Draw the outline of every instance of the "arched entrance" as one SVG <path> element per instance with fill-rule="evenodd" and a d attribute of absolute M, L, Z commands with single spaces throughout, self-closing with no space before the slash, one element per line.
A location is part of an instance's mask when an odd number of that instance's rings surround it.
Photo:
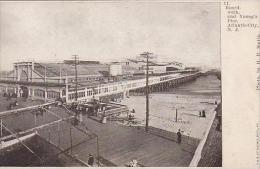
<path fill-rule="evenodd" d="M 29 92 L 28 87 L 24 86 L 19 87 L 21 88 L 20 95 L 20 97 L 27 98 L 28 98 L 29 94 Z"/>

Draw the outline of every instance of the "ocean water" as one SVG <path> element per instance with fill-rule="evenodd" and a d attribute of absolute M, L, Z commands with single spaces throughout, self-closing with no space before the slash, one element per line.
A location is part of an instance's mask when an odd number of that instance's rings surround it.
<path fill-rule="evenodd" d="M 214 76 L 208 75 L 210 76 L 202 76 L 191 82 L 183 84 L 178 87 L 169 89 L 163 92 L 151 93 L 149 97 L 150 102 L 149 104 L 150 112 L 149 125 L 169 131 L 176 132 L 180 129 L 186 135 L 197 138 L 202 138 L 204 135 L 210 120 L 213 118 L 213 112 L 216 106 L 214 101 L 220 102 L 221 96 L 221 82 Z M 122 104 L 126 104 L 130 109 L 135 109 L 135 116 L 137 121 L 141 122 L 141 126 L 145 124 L 146 110 L 146 101 L 145 96 L 130 96 L 130 98 L 127 98 L 122 101 Z M 206 118 L 199 117 L 199 111 L 203 110 L 206 112 Z M 176 108 L 177 110 L 177 123 L 176 120 Z"/>

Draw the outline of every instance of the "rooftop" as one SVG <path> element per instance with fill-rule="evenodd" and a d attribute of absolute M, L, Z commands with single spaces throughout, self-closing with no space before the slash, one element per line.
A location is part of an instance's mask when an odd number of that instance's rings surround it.
<path fill-rule="evenodd" d="M 73 65 L 72 64 L 60 63 L 36 63 L 35 66 L 35 70 L 39 72 L 40 74 L 44 75 L 45 71 L 45 66 L 46 68 L 46 73 L 47 77 L 51 77 L 60 76 L 60 72 L 61 74 L 61 76 L 74 76 L 75 74 L 75 70 Z M 108 65 L 100 64 L 80 64 L 77 66 L 78 74 L 79 75 L 102 75 L 101 72 L 106 71 L 108 71 Z"/>
<path fill-rule="evenodd" d="M 45 72 L 45 67 L 46 69 L 46 76 L 49 77 L 56 77 L 61 75 L 62 76 L 74 76 L 75 74 L 75 70 L 74 66 L 71 62 L 67 61 L 63 62 L 65 63 L 36 63 L 35 66 L 35 70 L 39 73 L 44 76 Z M 107 64 L 102 64 L 98 62 L 95 62 L 81 61 L 77 66 L 78 75 L 93 75 L 97 76 L 108 75 L 109 69 L 109 65 Z M 125 74 L 130 72 L 135 73 L 143 73 L 143 72 L 135 68 L 128 66 L 122 66 L 123 72 Z"/>

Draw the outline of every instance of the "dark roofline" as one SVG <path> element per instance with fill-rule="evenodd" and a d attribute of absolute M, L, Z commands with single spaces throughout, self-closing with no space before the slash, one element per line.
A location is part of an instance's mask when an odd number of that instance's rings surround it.
<path fill-rule="evenodd" d="M 78 63 L 81 64 L 100 64 L 100 62 L 98 61 L 91 61 L 79 60 Z M 74 64 L 75 62 L 75 60 L 64 60 L 63 63 L 68 64 Z"/>

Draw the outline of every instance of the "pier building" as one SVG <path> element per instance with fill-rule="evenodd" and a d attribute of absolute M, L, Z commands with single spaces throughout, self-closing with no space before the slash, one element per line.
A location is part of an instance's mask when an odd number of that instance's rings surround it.
<path fill-rule="evenodd" d="M 94 61 L 79 61 L 77 68 L 78 73 L 76 82 L 74 66 L 73 65 L 73 61 L 68 60 L 61 63 L 49 63 L 27 62 L 22 62 L 14 63 L 14 67 L 12 71 L 4 74 L 6 75 L 0 77 L 0 92 L 8 93 L 17 97 L 21 97 L 44 100 L 47 101 L 54 100 L 60 98 L 67 102 L 82 101 L 88 101 L 92 99 L 101 99 L 108 96 L 119 94 L 123 97 L 128 95 L 129 92 L 137 90 L 142 91 L 145 87 L 145 74 L 135 67 L 129 66 L 115 67 L 120 69 L 120 74 L 121 78 L 111 79 L 110 73 L 114 74 L 113 70 L 109 64 L 104 64 Z M 155 74 L 151 74 L 149 78 L 149 86 L 150 90 L 158 90 L 162 88 L 173 87 L 181 83 L 192 80 L 201 75 L 201 73 L 197 70 L 179 70 L 175 71 L 162 72 Z"/>

